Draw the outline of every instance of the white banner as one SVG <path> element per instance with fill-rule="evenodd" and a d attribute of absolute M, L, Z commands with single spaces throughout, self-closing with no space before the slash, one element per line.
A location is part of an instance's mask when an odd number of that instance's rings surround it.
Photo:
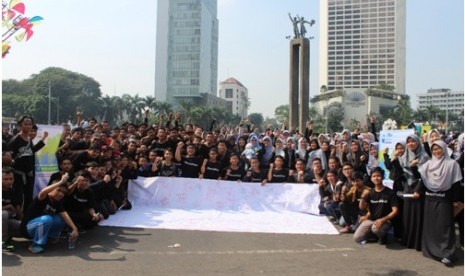
<path fill-rule="evenodd" d="M 127 227 L 216 231 L 279 233 L 324 234 L 339 234 L 326 217 L 318 215 L 318 206 L 320 199 L 317 184 L 270 184 L 262 186 L 258 183 L 247 183 L 231 181 L 205 180 L 181 178 L 140 178 L 129 183 L 129 199 L 133 205 L 133 209 L 127 211 L 121 210 L 99 225 Z"/>

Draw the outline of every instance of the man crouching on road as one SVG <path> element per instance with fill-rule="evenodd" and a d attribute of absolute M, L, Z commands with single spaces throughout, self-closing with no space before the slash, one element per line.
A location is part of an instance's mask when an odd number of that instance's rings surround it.
<path fill-rule="evenodd" d="M 360 243 L 364 243 L 372 238 L 377 238 L 380 244 L 386 244 L 386 235 L 391 225 L 392 218 L 395 218 L 398 212 L 398 205 L 395 193 L 389 188 L 383 185 L 384 172 L 380 167 L 376 167 L 371 173 L 371 180 L 375 187 L 370 190 L 364 191 L 360 204 L 360 209 L 368 208 L 368 213 L 364 216 L 360 217 L 360 225 L 354 234 L 354 240 Z"/>
<path fill-rule="evenodd" d="M 39 253 L 45 250 L 44 249 L 48 238 L 58 239 L 59 235 L 64 228 L 65 222 L 72 230 L 70 237 L 71 240 L 76 240 L 78 236 L 78 230 L 66 211 L 63 206 L 63 199 L 68 190 L 67 186 L 68 174 L 66 173 L 62 176 L 61 180 L 51 185 L 44 188 L 33 201 L 30 207 L 25 214 L 24 219 L 21 225 L 21 229 L 25 237 L 33 239 L 33 243 L 28 249 L 33 253 Z"/>

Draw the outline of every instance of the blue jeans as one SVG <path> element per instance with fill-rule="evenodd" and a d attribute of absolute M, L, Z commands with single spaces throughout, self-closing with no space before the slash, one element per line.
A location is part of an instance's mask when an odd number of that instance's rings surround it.
<path fill-rule="evenodd" d="M 335 218 L 336 220 L 339 219 L 340 215 L 339 209 L 338 207 L 338 203 L 335 203 L 331 201 L 328 201 L 324 202 L 320 202 L 319 206 L 320 214 L 326 215 L 327 216 L 331 216 Z"/>
<path fill-rule="evenodd" d="M 58 238 L 60 233 L 64 228 L 65 222 L 59 214 L 52 215 L 54 216 L 48 215 L 44 215 L 33 219 L 27 223 L 27 231 L 29 235 L 33 238 L 34 243 L 45 247 L 46 242 L 49 237 L 54 239 Z"/>

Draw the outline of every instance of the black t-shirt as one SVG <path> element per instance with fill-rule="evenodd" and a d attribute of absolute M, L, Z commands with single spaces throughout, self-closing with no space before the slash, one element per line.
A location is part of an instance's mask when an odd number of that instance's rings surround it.
<path fill-rule="evenodd" d="M 72 151 L 81 150 L 85 150 L 89 148 L 90 142 L 88 141 L 82 140 L 82 139 L 77 141 L 72 139 L 70 140 L 69 141 L 69 150 L 74 150 Z"/>
<path fill-rule="evenodd" d="M 215 145 L 208 146 L 204 144 L 202 144 L 199 149 L 198 155 L 199 155 L 204 158 L 207 159 L 208 159 L 209 155 L 208 157 L 210 149 L 214 148 L 217 146 Z"/>
<path fill-rule="evenodd" d="M 192 157 L 182 156 L 181 161 L 181 165 L 182 177 L 191 178 L 198 178 L 199 176 L 200 171 L 200 167 L 202 163 L 203 158 L 202 160 L 200 157 Z"/>
<path fill-rule="evenodd" d="M 279 170 L 273 169 L 272 174 L 272 178 L 270 182 L 273 183 L 282 183 L 287 182 L 289 173 L 288 169 L 282 168 L 284 169 Z"/>
<path fill-rule="evenodd" d="M 307 183 L 318 183 L 315 173 L 312 169 L 309 169 L 307 173 L 304 176 L 304 182 Z M 325 175 L 325 170 L 321 170 L 323 171 L 317 176 L 322 177 Z"/>
<path fill-rule="evenodd" d="M 257 172 L 251 171 L 251 176 L 249 177 L 245 176 L 243 179 L 244 182 L 256 182 L 260 183 L 265 179 L 267 179 L 267 175 L 265 171 L 261 171 Z"/>
<path fill-rule="evenodd" d="M 153 141 L 151 146 L 150 148 L 151 150 L 155 150 L 157 154 L 157 156 L 163 156 L 165 150 L 167 149 L 172 150 L 173 146 L 173 145 L 172 141 L 168 140 L 167 139 L 164 143 L 160 143 L 157 141 Z"/>
<path fill-rule="evenodd" d="M 61 213 L 65 211 L 63 204 L 63 201 L 51 201 L 48 195 L 46 195 L 45 199 L 40 201 L 38 197 L 35 197 L 32 203 L 26 213 L 21 223 L 21 230 L 23 234 L 27 237 L 30 235 L 27 233 L 27 223 L 33 219 L 45 215 L 49 215 L 53 216 L 53 215 Z"/>
<path fill-rule="evenodd" d="M 221 175 L 221 164 L 218 162 L 213 163 L 213 162 L 208 161 L 205 167 L 205 172 L 203 178 L 206 179 L 218 179 Z"/>
<path fill-rule="evenodd" d="M 176 176 L 177 174 L 177 169 L 174 163 L 173 163 L 170 165 L 168 165 L 163 162 L 162 162 L 157 166 L 158 170 L 157 169 L 158 176 L 162 176 L 167 177 Z"/>
<path fill-rule="evenodd" d="M 18 196 L 13 189 L 9 189 L 5 191 L 2 191 L 2 206 L 5 206 L 10 204 L 15 207 L 19 205 L 21 205 L 22 202 L 20 198 L 18 198 Z"/>
<path fill-rule="evenodd" d="M 242 180 L 246 174 L 245 170 L 241 167 L 237 168 L 239 169 L 234 170 L 229 167 L 224 169 L 224 176 L 225 176 L 224 180 L 228 180 L 233 181 Z M 229 169 L 229 174 L 227 174 L 227 172 Z"/>
<path fill-rule="evenodd" d="M 94 192 L 90 189 L 86 189 L 82 191 L 75 189 L 73 193 L 67 196 L 66 197 L 64 203 L 65 209 L 70 212 L 79 212 L 83 211 L 88 210 L 91 208 L 95 208 L 96 205 L 95 200 Z"/>
<path fill-rule="evenodd" d="M 389 187 L 384 187 L 384 189 L 380 192 L 375 191 L 375 189 L 371 189 L 368 195 L 365 199 L 368 205 L 368 208 L 370 212 L 370 220 L 376 220 L 386 216 L 392 211 L 392 207 L 398 207 L 397 199 L 393 191 Z"/>
<path fill-rule="evenodd" d="M 97 162 L 99 158 L 95 159 L 91 158 L 87 152 L 87 150 L 84 151 L 76 152 L 70 155 L 70 158 L 73 165 L 75 171 L 79 171 L 83 169 L 85 169 L 87 163 L 93 161 Z"/>
<path fill-rule="evenodd" d="M 8 145 L 8 150 L 13 153 L 13 158 L 14 162 L 13 167 L 18 170 L 27 174 L 33 172 L 35 168 L 35 160 L 33 146 L 32 141 L 26 141 L 17 133 L 10 141 Z"/>

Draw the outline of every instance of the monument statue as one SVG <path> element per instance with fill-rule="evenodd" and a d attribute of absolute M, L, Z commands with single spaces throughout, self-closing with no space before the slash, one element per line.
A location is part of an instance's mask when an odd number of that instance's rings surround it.
<path fill-rule="evenodd" d="M 290 19 L 293 25 L 294 36 L 294 40 L 295 39 L 300 37 L 300 35 L 298 27 L 299 20 L 298 19 L 298 14 L 297 17 L 292 17 L 290 13 L 288 13 Z"/>
<path fill-rule="evenodd" d="M 311 28 L 311 26 L 316 22 L 313 20 L 309 21 L 311 22 L 305 20 L 304 17 L 301 17 L 299 23 L 300 21 L 300 37 L 305 37 L 305 33 L 307 32 L 305 27 L 305 23 L 309 24 Z"/>
<path fill-rule="evenodd" d="M 300 38 L 304 38 L 306 33 L 307 33 L 305 26 L 305 24 L 309 24 L 310 26 L 311 27 L 314 23 L 315 25 L 315 20 L 307 21 L 303 18 L 305 17 L 299 17 L 299 15 L 295 16 L 297 17 L 292 17 L 290 13 L 288 13 L 290 19 L 293 25 L 294 39 Z M 299 28 L 299 24 L 300 26 L 300 31 Z"/>

